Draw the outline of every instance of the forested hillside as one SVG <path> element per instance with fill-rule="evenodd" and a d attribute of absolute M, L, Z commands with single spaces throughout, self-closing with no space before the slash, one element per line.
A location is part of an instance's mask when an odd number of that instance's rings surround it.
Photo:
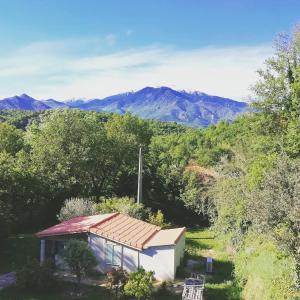
<path fill-rule="evenodd" d="M 263 69 L 259 71 L 260 79 L 253 89 L 256 100 L 253 113 L 240 117 L 231 124 L 222 122 L 204 129 L 194 129 L 175 124 L 144 120 L 128 115 L 118 115 L 76 110 L 61 110 L 38 112 L 2 111 L 0 115 L 0 229 L 2 237 L 11 232 L 32 231 L 57 222 L 56 217 L 65 199 L 73 197 L 91 198 L 98 203 L 102 203 L 104 198 L 136 196 L 137 184 L 138 148 L 142 144 L 144 155 L 143 203 L 153 211 L 161 210 L 168 222 L 190 226 L 210 224 L 224 244 L 225 249 L 235 256 L 235 283 L 242 288 L 242 299 L 299 299 L 300 273 L 300 42 L 299 30 L 291 36 L 283 36 L 276 43 L 276 55 L 267 61 Z"/>

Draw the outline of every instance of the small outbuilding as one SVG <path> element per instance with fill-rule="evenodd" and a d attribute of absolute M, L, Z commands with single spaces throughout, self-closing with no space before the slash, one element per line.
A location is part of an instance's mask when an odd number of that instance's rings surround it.
<path fill-rule="evenodd" d="M 41 262 L 50 257 L 54 259 L 57 266 L 65 268 L 62 256 L 62 251 L 67 240 L 71 238 L 77 238 L 86 241 L 94 253 L 98 263 L 97 270 L 102 273 L 107 273 L 114 267 L 120 267 L 129 272 L 137 270 L 137 268 L 142 267 L 147 271 L 154 271 L 154 275 L 157 280 L 173 280 L 176 274 L 176 270 L 179 265 L 184 254 L 185 242 L 185 228 L 165 229 L 120 213 L 111 213 L 98 215 L 74 218 L 51 227 L 37 233 L 37 237 L 41 239 L 40 258 Z"/>

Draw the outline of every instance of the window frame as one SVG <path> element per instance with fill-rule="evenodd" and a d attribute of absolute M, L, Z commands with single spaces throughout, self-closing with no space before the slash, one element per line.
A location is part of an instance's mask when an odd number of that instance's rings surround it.
<path fill-rule="evenodd" d="M 106 241 L 105 250 L 105 261 L 106 265 L 116 266 L 120 267 L 122 263 L 122 246 L 118 244 L 112 242 Z M 110 248 L 110 252 L 109 250 Z M 119 252 L 119 256 L 118 254 Z"/>

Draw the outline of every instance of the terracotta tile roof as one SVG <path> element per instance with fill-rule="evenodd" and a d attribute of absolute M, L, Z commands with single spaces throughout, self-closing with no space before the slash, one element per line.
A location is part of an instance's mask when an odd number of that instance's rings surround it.
<path fill-rule="evenodd" d="M 184 226 L 183 228 L 179 228 L 171 229 L 161 230 L 156 234 L 150 240 L 144 244 L 144 248 L 152 247 L 156 246 L 175 245 L 182 235 L 185 233 L 186 229 Z"/>
<path fill-rule="evenodd" d="M 109 214 L 105 214 L 90 216 L 78 217 L 68 220 L 39 232 L 36 235 L 39 237 L 45 237 L 50 236 L 63 235 L 75 233 L 79 233 L 88 232 L 91 226 L 93 226 L 113 217 L 119 213 L 111 213 Z"/>
<path fill-rule="evenodd" d="M 118 213 L 111 213 L 109 214 L 105 214 L 83 217 L 77 217 L 61 223 L 41 231 L 36 234 L 39 238 L 52 236 L 65 235 L 69 234 L 89 232 L 119 243 L 141 250 L 153 246 L 174 245 L 185 231 L 185 228 L 182 228 L 163 230 L 159 227 L 143 221 Z"/>
<path fill-rule="evenodd" d="M 97 225 L 90 228 L 90 232 L 103 237 L 129 246 L 138 249 L 142 249 L 144 244 L 150 239 L 158 232 L 162 229 L 157 226 L 151 224 L 122 214 L 118 214 L 113 218 L 107 220 Z"/>

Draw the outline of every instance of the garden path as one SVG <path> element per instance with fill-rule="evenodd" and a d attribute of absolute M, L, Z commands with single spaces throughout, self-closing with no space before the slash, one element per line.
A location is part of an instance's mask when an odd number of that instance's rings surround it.
<path fill-rule="evenodd" d="M 0 290 L 13 284 L 15 284 L 16 281 L 15 274 L 14 272 L 9 272 L 11 273 L 8 273 L 0 275 Z"/>

